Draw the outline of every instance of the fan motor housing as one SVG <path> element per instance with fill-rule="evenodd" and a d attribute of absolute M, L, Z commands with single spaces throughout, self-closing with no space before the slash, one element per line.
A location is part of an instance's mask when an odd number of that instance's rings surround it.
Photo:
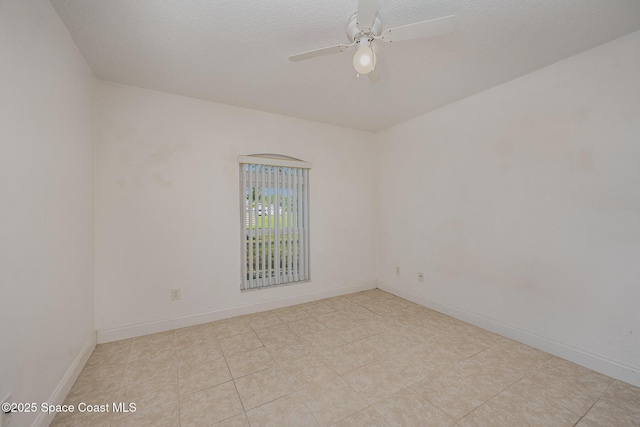
<path fill-rule="evenodd" d="M 382 31 L 382 23 L 379 15 L 377 13 L 370 31 L 366 32 L 357 27 L 357 13 L 353 13 L 349 19 L 346 32 L 349 41 L 353 42 L 360 39 L 361 37 L 366 35 L 371 36 L 379 36 Z"/>

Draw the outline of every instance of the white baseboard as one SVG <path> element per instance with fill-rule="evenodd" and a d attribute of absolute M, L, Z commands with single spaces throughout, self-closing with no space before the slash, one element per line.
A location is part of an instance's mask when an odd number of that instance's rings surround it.
<path fill-rule="evenodd" d="M 528 332 L 480 315 L 430 299 L 426 297 L 393 287 L 383 282 L 378 281 L 378 288 L 397 296 L 487 330 L 541 350 L 616 379 L 626 382 L 640 388 L 640 368 L 628 366 L 613 360 Z"/>
<path fill-rule="evenodd" d="M 62 404 L 93 351 L 96 345 L 96 334 L 94 330 L 91 336 L 73 362 L 56 388 L 47 402 L 54 405 Z M 33 424 L 34 427 L 44 427 L 49 426 L 56 414 L 55 412 L 50 414 L 40 411 L 38 416 Z"/>
<path fill-rule="evenodd" d="M 250 304 L 223 308 L 202 313 L 126 326 L 124 327 L 97 331 L 97 343 L 104 343 L 182 328 L 238 316 L 276 309 L 318 300 L 376 288 L 378 281 L 371 281 L 324 291 Z"/>

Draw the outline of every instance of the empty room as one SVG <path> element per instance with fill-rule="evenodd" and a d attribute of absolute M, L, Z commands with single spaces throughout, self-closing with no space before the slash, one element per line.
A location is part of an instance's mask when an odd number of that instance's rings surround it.
<path fill-rule="evenodd" d="M 640 426 L 640 2 L 636 0 L 487 1 L 349 0 L 308 1 L 122 0 L 0 0 L 0 427 L 77 427 L 546 426 Z"/>

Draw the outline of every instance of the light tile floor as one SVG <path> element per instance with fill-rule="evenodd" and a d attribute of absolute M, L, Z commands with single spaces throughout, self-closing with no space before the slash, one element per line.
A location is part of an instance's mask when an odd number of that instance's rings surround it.
<path fill-rule="evenodd" d="M 372 290 L 295 306 L 97 346 L 67 397 L 65 404 L 135 402 L 136 413 L 89 413 L 57 414 L 52 426 L 171 426 L 252 426 L 296 427 L 317 426 L 575 426 L 640 426 L 640 389 L 378 290 Z"/>

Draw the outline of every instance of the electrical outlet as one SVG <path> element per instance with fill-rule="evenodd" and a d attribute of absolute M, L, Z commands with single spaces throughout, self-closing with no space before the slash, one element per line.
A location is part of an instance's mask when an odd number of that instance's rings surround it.
<path fill-rule="evenodd" d="M 171 300 L 173 301 L 180 300 L 180 289 L 178 288 L 174 288 L 176 289 L 171 289 Z"/>
<path fill-rule="evenodd" d="M 7 427 L 11 421 L 12 415 L 10 412 L 5 412 L 4 409 L 5 403 L 10 403 L 12 402 L 12 398 L 11 394 L 8 394 L 2 401 L 2 405 L 3 409 L 0 412 L 0 427 Z"/>
<path fill-rule="evenodd" d="M 423 281 L 424 283 L 424 274 L 422 273 L 418 273 L 418 281 L 422 283 Z"/>
<path fill-rule="evenodd" d="M 400 267 L 396 267 L 396 275 L 400 275 L 401 273 Z"/>

